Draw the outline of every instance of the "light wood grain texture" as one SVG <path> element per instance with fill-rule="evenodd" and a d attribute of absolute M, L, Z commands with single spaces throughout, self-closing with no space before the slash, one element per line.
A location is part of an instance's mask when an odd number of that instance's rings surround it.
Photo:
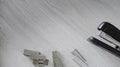
<path fill-rule="evenodd" d="M 54 50 L 58 50 L 61 53 L 63 57 L 63 61 L 65 65 L 65 67 L 79 67 L 72 59 L 72 55 L 69 53 L 75 48 L 77 48 L 84 56 L 87 60 L 90 67 L 119 67 L 120 65 L 120 58 L 117 57 L 93 45 L 86 41 L 86 40 L 89 36 L 98 34 L 97 27 L 100 23 L 104 21 L 108 21 L 110 22 L 119 28 L 120 28 L 120 22 L 119 24 L 120 18 L 120 10 L 119 5 L 120 7 L 120 1 L 118 0 L 1 0 L 0 3 L 0 60 L 0 67 L 34 67 L 29 59 L 24 56 L 23 55 L 23 50 L 25 49 L 29 49 L 39 51 L 46 55 L 49 60 L 50 58 L 50 62 L 48 67 L 53 67 L 52 56 L 51 52 Z"/>

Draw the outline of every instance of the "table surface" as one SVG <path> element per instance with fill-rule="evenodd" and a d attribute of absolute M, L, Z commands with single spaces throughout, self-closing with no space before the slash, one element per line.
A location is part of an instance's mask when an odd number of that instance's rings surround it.
<path fill-rule="evenodd" d="M 62 61 L 63 61 L 65 67 L 79 67 L 72 59 L 74 58 L 73 57 L 71 53 L 75 48 L 79 50 L 79 51 L 86 59 L 90 67 L 120 67 L 120 58 L 119 58 L 112 54 L 88 42 L 87 39 L 89 37 L 98 35 L 99 31 L 97 29 L 98 25 L 103 21 L 107 21 L 111 23 L 117 27 L 120 28 L 120 22 L 119 24 L 120 18 L 120 7 L 119 9 L 120 4 L 120 0 L 0 0 L 0 60 L 0 67 L 34 67 L 31 60 L 23 55 L 23 51 L 24 49 L 28 49 L 36 51 L 39 51 L 45 55 L 50 61 L 49 60 L 49 65 L 46 67 L 53 67 L 52 51 L 59 51 L 62 57 Z"/>

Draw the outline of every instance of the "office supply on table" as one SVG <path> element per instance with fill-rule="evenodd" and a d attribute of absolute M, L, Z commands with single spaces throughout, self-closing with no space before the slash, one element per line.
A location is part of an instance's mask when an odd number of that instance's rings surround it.
<path fill-rule="evenodd" d="M 115 26 L 108 22 L 102 22 L 98 27 L 97 29 L 101 32 L 100 33 L 98 36 L 103 39 L 101 40 L 98 38 L 96 38 L 92 36 L 88 38 L 88 41 L 92 42 L 92 43 L 105 49 L 113 54 L 114 54 L 120 57 L 120 30 Z M 105 43 L 105 41 L 109 42 L 109 44 L 107 43 Z"/>
<path fill-rule="evenodd" d="M 119 57 L 120 57 L 120 49 L 119 51 L 118 46 L 114 45 L 111 46 L 101 41 L 96 38 L 91 36 L 91 37 L 88 38 L 88 42 L 89 41 L 94 44 L 101 47 L 114 54 Z"/>
<path fill-rule="evenodd" d="M 24 53 L 23 54 L 33 60 L 33 64 L 37 67 L 45 67 L 43 66 L 48 65 L 48 59 L 46 59 L 45 55 L 43 55 L 39 52 L 30 50 L 24 49 Z"/>
<path fill-rule="evenodd" d="M 62 61 L 60 57 L 59 52 L 55 51 L 52 52 L 53 58 L 54 67 L 64 67 Z"/>
<path fill-rule="evenodd" d="M 100 29 L 101 33 L 99 35 L 100 37 L 109 42 L 115 45 L 116 47 L 117 45 L 116 49 L 120 50 L 120 30 L 116 27 L 110 23 L 108 22 L 104 22 L 100 24 L 98 28 L 99 31 Z"/>
<path fill-rule="evenodd" d="M 111 37 L 119 42 L 120 42 L 120 30 L 115 26 L 108 22 L 103 22 L 98 26 L 98 30 L 102 32 L 103 32 Z"/>
<path fill-rule="evenodd" d="M 74 56 L 73 61 L 75 61 L 75 63 L 79 65 L 81 67 L 89 67 L 89 66 L 86 60 L 82 55 L 77 49 L 75 49 L 71 52 Z"/>

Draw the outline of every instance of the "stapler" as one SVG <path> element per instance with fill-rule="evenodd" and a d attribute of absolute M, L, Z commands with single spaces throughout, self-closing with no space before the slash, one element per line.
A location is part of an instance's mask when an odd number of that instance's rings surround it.
<path fill-rule="evenodd" d="M 119 46 L 115 45 L 110 45 L 103 42 L 96 38 L 92 36 L 88 38 L 88 42 L 89 41 L 92 43 L 105 49 L 111 53 L 116 55 L 116 56 L 120 57 L 120 53 Z"/>
<path fill-rule="evenodd" d="M 99 38 L 96 38 L 92 36 L 88 38 L 88 42 L 89 41 L 96 45 L 101 47 L 114 54 L 120 57 L 120 30 L 115 26 L 108 22 L 102 22 L 98 27 L 97 29 L 101 32 L 100 33 L 98 36 L 104 40 L 104 41 L 101 41 Z M 106 41 L 110 43 L 109 44 L 104 42 L 105 41 Z"/>
<path fill-rule="evenodd" d="M 108 22 L 103 22 L 98 26 L 98 30 L 101 31 L 100 36 L 104 38 L 107 38 L 103 36 L 105 35 L 104 34 L 108 37 L 109 37 L 110 40 L 111 38 L 116 40 L 116 41 L 120 42 L 120 30 L 115 26 Z"/>

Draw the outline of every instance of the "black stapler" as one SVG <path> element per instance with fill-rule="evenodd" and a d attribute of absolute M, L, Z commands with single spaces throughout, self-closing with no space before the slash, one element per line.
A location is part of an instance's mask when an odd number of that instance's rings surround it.
<path fill-rule="evenodd" d="M 89 41 L 92 43 L 105 49 L 111 53 L 115 54 L 116 56 L 120 57 L 120 53 L 119 46 L 115 45 L 112 46 L 103 42 L 96 38 L 92 36 L 88 38 L 88 42 Z"/>
<path fill-rule="evenodd" d="M 107 36 L 111 37 L 119 42 L 120 42 L 120 30 L 116 27 L 110 23 L 108 22 L 104 22 L 102 23 L 98 26 L 98 30 L 102 32 L 100 35 L 102 35 L 102 33 L 106 34 Z"/>
<path fill-rule="evenodd" d="M 87 39 L 94 44 L 103 48 L 106 49 L 108 51 L 120 57 L 120 46 L 119 46 L 120 45 L 120 30 L 116 27 L 110 23 L 108 22 L 104 22 L 102 23 L 98 26 L 98 30 L 102 32 L 99 34 L 100 37 L 106 41 L 108 42 L 111 43 L 111 44 L 107 44 L 107 43 L 105 43 L 102 41 L 92 36 Z M 111 45 L 112 44 L 112 45 Z"/>

